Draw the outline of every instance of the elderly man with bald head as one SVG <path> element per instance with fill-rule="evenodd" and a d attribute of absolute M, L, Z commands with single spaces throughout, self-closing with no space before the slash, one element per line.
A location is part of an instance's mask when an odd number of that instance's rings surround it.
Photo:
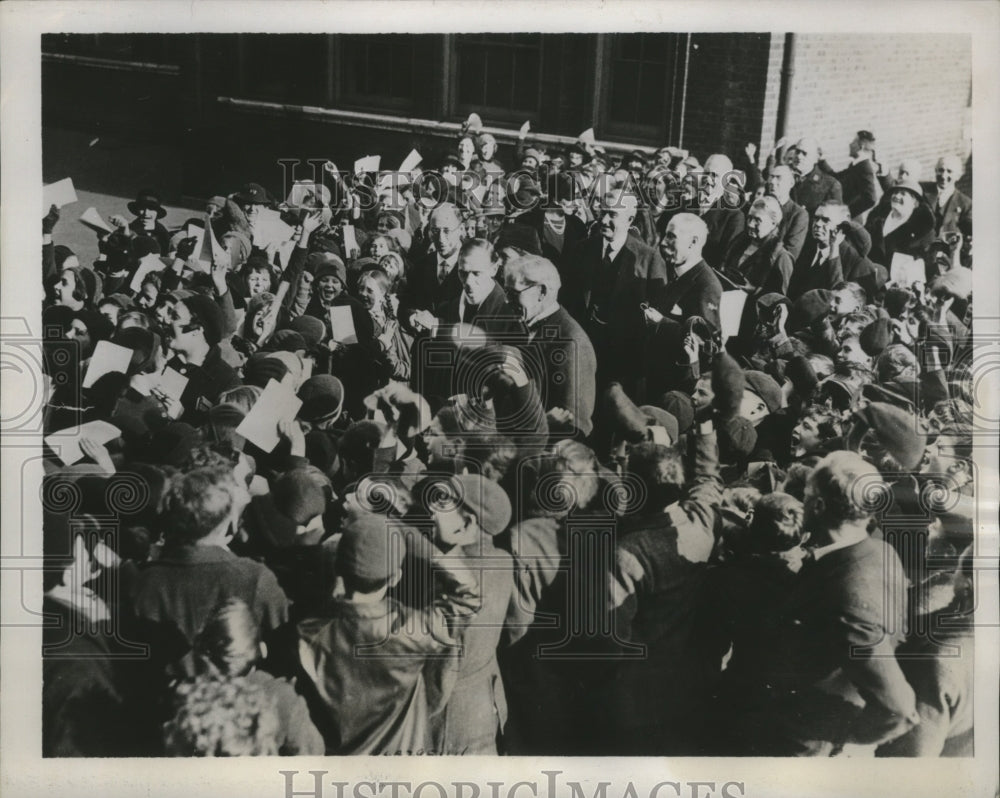
<path fill-rule="evenodd" d="M 716 329 L 720 329 L 719 309 L 722 291 L 719 279 L 703 258 L 703 250 L 710 231 L 704 220 L 695 214 L 679 213 L 672 218 L 659 244 L 661 254 L 668 265 L 668 283 L 655 305 L 667 317 L 679 322 L 693 316 L 703 317 Z M 660 320 L 654 314 L 647 312 L 653 322 Z"/>
<path fill-rule="evenodd" d="M 788 162 L 797 175 L 797 182 L 791 193 L 791 198 L 806 209 L 811 217 L 819 205 L 827 201 L 843 202 L 843 191 L 840 182 L 834 177 L 823 171 L 818 165 L 819 147 L 814 139 L 802 138 L 789 151 Z"/>
<path fill-rule="evenodd" d="M 955 155 L 945 155 L 938 160 L 935 170 L 935 184 L 933 188 L 925 192 L 925 197 L 934 212 L 935 218 L 935 233 L 939 235 L 950 232 L 959 232 L 967 238 L 972 234 L 972 200 L 956 188 L 956 183 L 963 175 L 964 169 L 961 159 Z"/>
<path fill-rule="evenodd" d="M 596 231 L 566 255 L 564 283 L 559 299 L 583 327 L 593 342 L 598 362 L 598 384 L 616 379 L 633 386 L 642 371 L 642 346 L 647 333 L 641 305 L 652 302 L 661 294 L 666 283 L 666 268 L 658 252 L 629 232 L 638 211 L 638 200 L 634 194 L 618 189 L 605 194 Z"/>
<path fill-rule="evenodd" d="M 741 184 L 733 181 L 745 179 L 737 177 L 731 159 L 721 154 L 713 154 L 706 159 L 698 190 L 698 212 L 708 228 L 707 238 L 703 245 L 703 256 L 706 262 L 715 269 L 721 267 L 725 254 L 745 230 L 744 199 Z"/>

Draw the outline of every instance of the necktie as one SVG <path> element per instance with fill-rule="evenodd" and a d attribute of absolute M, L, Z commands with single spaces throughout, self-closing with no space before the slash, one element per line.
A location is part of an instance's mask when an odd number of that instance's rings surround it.
<path fill-rule="evenodd" d="M 827 250 L 817 247 L 816 255 L 812 267 L 814 268 L 820 265 L 824 261 L 826 252 Z"/>
<path fill-rule="evenodd" d="M 449 272 L 448 265 L 447 261 L 442 260 L 439 264 L 438 271 L 438 283 L 441 284 L 444 282 Z"/>

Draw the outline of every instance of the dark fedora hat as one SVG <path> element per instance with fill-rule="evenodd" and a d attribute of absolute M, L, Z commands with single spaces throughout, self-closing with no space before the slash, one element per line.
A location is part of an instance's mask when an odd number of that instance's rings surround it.
<path fill-rule="evenodd" d="M 259 184 L 250 182 L 246 184 L 234 195 L 234 199 L 239 203 L 243 205 L 261 205 L 270 206 L 274 204 L 272 199 L 266 190 Z"/>
<path fill-rule="evenodd" d="M 157 210 L 157 219 L 162 218 L 168 213 L 162 206 L 160 198 L 155 192 L 149 191 L 141 191 L 138 195 L 136 200 L 129 202 L 127 206 L 129 211 L 137 217 L 143 209 L 151 208 Z"/>

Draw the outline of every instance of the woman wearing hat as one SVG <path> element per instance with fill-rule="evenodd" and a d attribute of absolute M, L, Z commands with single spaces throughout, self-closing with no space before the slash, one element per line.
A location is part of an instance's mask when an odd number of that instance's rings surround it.
<path fill-rule="evenodd" d="M 128 210 L 137 218 L 127 225 L 132 234 L 136 236 L 149 236 L 157 242 L 160 254 L 166 254 L 170 248 L 170 236 L 167 229 L 158 221 L 166 216 L 167 211 L 162 206 L 160 198 L 155 192 L 142 190 L 134 201 L 128 203 Z"/>
<path fill-rule="evenodd" d="M 922 189 L 917 181 L 906 179 L 897 183 L 890 189 L 888 207 L 880 206 L 870 213 L 866 226 L 872 240 L 869 258 L 889 269 L 896 252 L 922 259 L 924 251 L 933 239 L 935 222 L 933 213 L 924 200 Z"/>

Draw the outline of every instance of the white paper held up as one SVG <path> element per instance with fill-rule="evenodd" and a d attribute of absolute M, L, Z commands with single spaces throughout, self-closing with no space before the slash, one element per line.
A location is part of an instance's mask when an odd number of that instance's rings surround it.
<path fill-rule="evenodd" d="M 98 420 L 84 423 L 78 427 L 70 428 L 55 432 L 45 438 L 45 442 L 65 465 L 72 465 L 84 457 L 84 453 L 80 447 L 80 441 L 86 438 L 103 445 L 120 436 L 121 430 L 117 427 L 107 422 Z"/>
<path fill-rule="evenodd" d="M 353 319 L 353 315 L 351 307 L 347 305 L 333 306 L 329 310 L 332 332 L 332 339 L 337 342 L 343 344 L 350 344 L 357 343 L 358 339 Z"/>
<path fill-rule="evenodd" d="M 926 281 L 926 269 L 923 261 L 900 252 L 894 252 L 890 267 L 890 281 L 901 285 L 907 289 L 915 283 L 922 283 Z"/>
<path fill-rule="evenodd" d="M 354 174 L 369 173 L 375 173 L 379 171 L 380 165 L 380 155 L 368 155 L 356 160 L 354 164 Z"/>
<path fill-rule="evenodd" d="M 249 412 L 237 428 L 236 433 L 266 452 L 271 452 L 279 442 L 278 423 L 285 419 L 294 419 L 302 404 L 290 387 L 272 379 L 268 383 L 264 390 Z"/>
<path fill-rule="evenodd" d="M 720 305 L 720 316 L 722 340 L 724 342 L 738 333 L 744 309 L 748 294 L 740 289 L 732 291 L 724 291 L 721 296 Z"/>
<path fill-rule="evenodd" d="M 399 167 L 399 171 L 403 173 L 409 173 L 422 162 L 422 156 L 416 149 L 412 149 Z"/>
<path fill-rule="evenodd" d="M 109 224 L 105 221 L 94 207 L 88 207 L 79 218 L 80 222 L 94 230 L 100 234 L 104 233 L 109 234 L 113 232 Z"/>
<path fill-rule="evenodd" d="M 48 185 L 43 186 L 43 215 L 47 214 L 51 206 L 54 205 L 58 208 L 77 202 L 78 198 L 71 178 L 64 178 L 64 179 Z"/>
<path fill-rule="evenodd" d="M 133 350 L 108 341 L 102 340 L 97 343 L 89 363 L 88 368 L 82 383 L 82 388 L 90 388 L 101 377 L 109 373 L 118 372 L 125 374 L 131 361 Z"/>

